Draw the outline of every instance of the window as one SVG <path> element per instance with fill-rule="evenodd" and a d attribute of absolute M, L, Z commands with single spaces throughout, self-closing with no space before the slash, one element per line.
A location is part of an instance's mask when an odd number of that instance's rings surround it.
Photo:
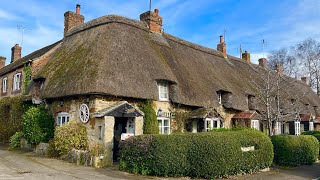
<path fill-rule="evenodd" d="M 168 118 L 158 118 L 159 128 L 159 133 L 162 134 L 170 134 L 170 119 Z"/>
<path fill-rule="evenodd" d="M 70 117 L 69 113 L 63 112 L 59 113 L 58 112 L 57 120 L 57 124 L 58 126 L 62 126 L 64 124 L 68 123 L 70 118 Z"/>
<path fill-rule="evenodd" d="M 102 140 L 104 136 L 104 130 L 103 126 L 98 126 L 99 134 L 98 133 L 99 140 Z"/>
<path fill-rule="evenodd" d="M 211 131 L 209 130 L 220 128 L 220 120 L 217 118 L 206 118 L 205 121 L 205 131 Z"/>
<path fill-rule="evenodd" d="M 314 129 L 314 122 L 309 122 L 309 131 L 313 131 Z"/>
<path fill-rule="evenodd" d="M 251 120 L 251 128 L 253 128 L 257 130 L 260 130 L 260 127 L 259 120 Z"/>
<path fill-rule="evenodd" d="M 282 126 L 281 122 L 276 122 L 275 127 L 275 135 L 283 134 L 282 133 Z"/>
<path fill-rule="evenodd" d="M 5 77 L 4 79 L 3 77 L 2 88 L 3 88 L 2 91 L 4 93 L 8 92 L 7 91 L 7 77 Z"/>
<path fill-rule="evenodd" d="M 13 84 L 13 90 L 15 91 L 20 90 L 21 82 L 21 73 L 18 73 L 14 75 Z"/>
<path fill-rule="evenodd" d="M 219 105 L 220 104 L 222 104 L 222 92 L 220 91 L 217 92 L 218 98 Z"/>
<path fill-rule="evenodd" d="M 295 126 L 295 135 L 300 135 L 300 122 L 298 121 L 296 121 L 294 122 Z"/>
<path fill-rule="evenodd" d="M 161 101 L 169 101 L 169 90 L 168 83 L 166 82 L 162 82 L 158 83 L 159 99 Z"/>

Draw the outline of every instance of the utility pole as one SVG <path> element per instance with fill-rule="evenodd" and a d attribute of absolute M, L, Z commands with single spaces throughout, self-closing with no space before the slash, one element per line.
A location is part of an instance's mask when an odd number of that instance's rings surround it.
<path fill-rule="evenodd" d="M 151 13 L 152 5 L 152 0 L 150 0 L 149 6 L 149 10 Z"/>

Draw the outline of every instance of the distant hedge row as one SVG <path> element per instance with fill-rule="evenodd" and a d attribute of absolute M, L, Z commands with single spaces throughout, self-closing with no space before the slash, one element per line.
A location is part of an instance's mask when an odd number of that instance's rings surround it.
<path fill-rule="evenodd" d="M 262 133 L 255 130 L 245 129 L 243 130 L 214 132 L 191 134 L 163 135 L 144 135 L 131 138 L 120 143 L 120 170 L 122 170 L 145 175 L 166 176 L 174 177 L 179 176 L 184 176 L 208 178 L 223 177 L 236 174 L 253 172 L 270 166 L 273 159 L 273 147 L 269 137 Z M 254 151 L 243 152 L 240 147 L 249 147 L 251 146 L 255 147 Z"/>
<path fill-rule="evenodd" d="M 319 154 L 319 143 L 317 139 L 315 137 L 308 135 L 295 136 L 291 135 L 277 135 L 279 136 L 274 136 L 271 138 L 274 146 L 274 163 L 279 165 L 286 166 L 296 166 L 315 163 L 318 158 Z"/>

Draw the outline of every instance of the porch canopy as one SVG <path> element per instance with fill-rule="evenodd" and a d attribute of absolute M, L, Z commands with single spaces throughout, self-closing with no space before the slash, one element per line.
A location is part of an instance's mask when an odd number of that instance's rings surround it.
<path fill-rule="evenodd" d="M 93 117 L 97 118 L 101 118 L 105 116 L 122 117 L 133 117 L 144 116 L 144 113 L 141 111 L 136 107 L 130 104 L 126 101 L 122 101 L 112 106 L 93 113 Z"/>

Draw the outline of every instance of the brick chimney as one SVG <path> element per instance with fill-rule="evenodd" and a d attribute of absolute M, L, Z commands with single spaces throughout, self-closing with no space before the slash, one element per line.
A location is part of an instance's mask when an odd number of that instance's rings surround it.
<path fill-rule="evenodd" d="M 301 77 L 301 81 L 306 84 L 307 84 L 307 77 Z"/>
<path fill-rule="evenodd" d="M 244 51 L 246 52 L 242 53 L 242 59 L 245 61 L 249 64 L 251 63 L 250 58 L 250 52 Z"/>
<path fill-rule="evenodd" d="M 140 21 L 142 21 L 146 22 L 151 32 L 162 33 L 162 21 L 163 21 L 161 16 L 159 16 L 159 10 L 157 9 L 155 9 L 154 12 L 150 11 L 148 11 L 140 15 Z"/>
<path fill-rule="evenodd" d="M 19 46 L 19 44 L 17 44 L 11 48 L 12 53 L 11 54 L 11 63 L 12 63 L 17 60 L 21 58 L 21 53 L 22 47 Z"/>
<path fill-rule="evenodd" d="M 6 62 L 6 57 L 0 56 L 0 69 L 4 67 Z"/>
<path fill-rule="evenodd" d="M 275 71 L 278 73 L 276 74 L 283 75 L 284 71 L 283 64 L 276 64 L 275 69 Z"/>
<path fill-rule="evenodd" d="M 266 58 L 261 58 L 257 61 L 259 61 L 259 66 L 263 68 L 267 68 L 268 64 L 268 62 Z"/>
<path fill-rule="evenodd" d="M 217 50 L 221 52 L 222 52 L 222 53 L 225 59 L 226 58 L 227 58 L 226 48 L 226 44 L 223 39 L 223 37 L 221 34 L 220 38 L 220 42 L 217 46 Z"/>
<path fill-rule="evenodd" d="M 84 19 L 85 19 L 80 13 L 80 6 L 78 3 L 76 6 L 76 13 L 75 13 L 71 11 L 67 11 L 64 15 L 64 36 L 66 36 L 66 33 L 71 29 L 74 27 L 75 27 L 84 23 Z"/>

